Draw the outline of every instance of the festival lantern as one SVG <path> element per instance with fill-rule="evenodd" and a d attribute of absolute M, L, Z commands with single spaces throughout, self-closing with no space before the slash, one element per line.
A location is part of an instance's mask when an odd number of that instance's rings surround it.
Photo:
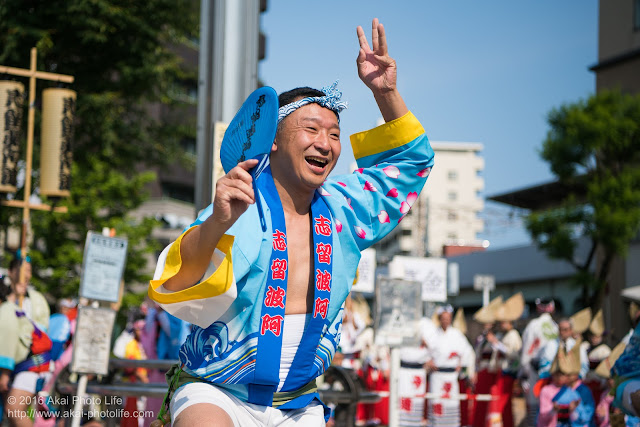
<path fill-rule="evenodd" d="M 0 82 L 0 193 L 12 193 L 16 192 L 16 183 L 18 168 L 21 128 L 25 90 L 23 84 L 15 81 L 4 80 Z"/>
<path fill-rule="evenodd" d="M 42 91 L 42 116 L 41 139 L 40 172 L 40 194 L 52 198 L 68 197 L 70 193 L 71 168 L 72 156 L 71 143 L 73 135 L 73 124 L 76 101 L 76 92 L 72 90 L 63 88 L 49 88 Z"/>
<path fill-rule="evenodd" d="M 31 203 L 32 166 L 36 96 L 36 79 L 53 81 L 59 84 L 71 84 L 74 80 L 73 76 L 37 71 L 37 50 L 34 46 L 30 51 L 30 69 L 24 69 L 0 65 L 0 75 L 5 75 L 28 78 L 29 84 L 27 107 L 26 151 L 24 173 L 23 200 L 9 199 L 0 201 L 0 205 L 18 208 L 22 209 L 22 223 L 20 252 L 22 260 L 26 260 L 28 251 L 28 231 L 30 227 L 30 211 L 34 210 L 67 213 L 67 206 L 52 206 L 40 203 Z M 0 184 L 5 184 L 5 175 L 7 183 L 6 189 L 0 188 L 0 192 L 16 192 L 18 150 L 20 137 L 17 126 L 21 123 L 22 107 L 22 101 L 24 97 L 24 87 L 21 83 L 7 82 L 0 82 L 4 90 L 0 90 L 0 131 L 1 157 L 0 169 L 1 175 Z M 68 115 L 66 120 L 58 114 L 59 119 L 63 122 L 53 126 L 52 132 L 64 133 L 64 145 L 61 140 L 57 150 L 49 148 L 46 152 L 52 153 L 51 158 L 58 159 L 58 174 L 52 173 L 67 187 L 65 192 L 57 192 L 58 196 L 69 195 L 69 180 L 60 180 L 60 170 L 70 175 L 70 156 L 59 156 L 62 150 L 70 150 L 69 145 L 71 138 L 71 127 L 75 105 L 75 92 L 69 91 L 67 97 L 67 105 L 62 105 L 62 113 Z M 23 261 L 20 271 L 20 282 L 25 283 L 25 267 L 27 263 Z M 41 164 L 51 165 L 46 154 L 45 161 Z M 64 165 L 61 165 L 60 157 L 64 157 Z M 47 131 L 42 140 L 48 139 Z M 45 114 L 49 112 L 44 101 L 45 107 Z M 9 133 L 5 132 L 9 128 L 13 130 Z M 16 105 L 20 102 L 20 108 Z"/>

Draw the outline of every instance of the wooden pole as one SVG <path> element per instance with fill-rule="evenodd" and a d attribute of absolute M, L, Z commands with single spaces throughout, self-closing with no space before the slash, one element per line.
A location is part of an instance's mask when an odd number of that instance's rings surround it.
<path fill-rule="evenodd" d="M 21 252 L 20 283 L 24 283 L 26 279 L 25 274 L 27 254 L 27 242 L 30 219 L 30 207 L 29 203 L 31 195 L 32 173 L 32 164 L 34 129 L 35 109 L 36 77 L 35 77 L 37 57 L 37 50 L 34 46 L 30 53 L 30 68 L 31 74 L 29 78 L 28 111 L 27 136 L 26 168 L 25 173 L 24 200 L 21 239 Z M 22 306 L 23 296 L 20 296 L 19 306 Z"/>
<path fill-rule="evenodd" d="M 59 206 L 53 207 L 49 205 L 43 204 L 34 204 L 28 203 L 30 210 L 51 211 L 58 213 L 67 213 L 69 209 L 65 206 Z M 25 202 L 17 200 L 4 200 L 0 204 L 5 206 L 21 208 L 25 207 Z"/>
<path fill-rule="evenodd" d="M 4 66 L 0 65 L 0 74 L 7 74 L 19 76 L 24 77 L 30 77 L 35 75 L 36 79 L 40 79 L 60 82 L 65 83 L 73 83 L 75 77 L 71 76 L 46 72 L 35 71 L 35 72 L 31 69 L 23 69 L 11 67 Z"/>

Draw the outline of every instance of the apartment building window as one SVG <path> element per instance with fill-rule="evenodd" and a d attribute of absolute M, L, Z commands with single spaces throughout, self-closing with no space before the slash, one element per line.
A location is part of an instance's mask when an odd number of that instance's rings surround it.
<path fill-rule="evenodd" d="M 196 139 L 194 138 L 185 138 L 180 141 L 180 145 L 185 154 L 196 156 Z"/>
<path fill-rule="evenodd" d="M 161 185 L 162 192 L 162 196 L 182 201 L 189 203 L 194 203 L 194 189 L 192 186 L 184 185 L 178 183 L 166 182 L 162 182 Z"/>
<path fill-rule="evenodd" d="M 192 35 L 188 37 L 188 41 L 196 48 L 199 48 L 200 44 L 200 40 L 199 36 L 196 35 Z"/>
<path fill-rule="evenodd" d="M 451 181 L 456 181 L 458 178 L 458 172 L 455 170 L 449 170 L 448 173 L 448 180 Z"/>
<path fill-rule="evenodd" d="M 448 200 L 451 201 L 456 201 L 457 199 L 457 193 L 453 191 L 449 191 L 451 192 L 448 192 Z"/>
<path fill-rule="evenodd" d="M 169 88 L 168 93 L 171 98 L 175 100 L 191 104 L 197 103 L 198 85 L 197 80 L 186 79 L 184 80 L 179 80 L 173 83 Z"/>
<path fill-rule="evenodd" d="M 456 221 L 458 218 L 458 216 L 456 212 L 454 211 L 448 211 L 447 218 L 450 221 Z"/>

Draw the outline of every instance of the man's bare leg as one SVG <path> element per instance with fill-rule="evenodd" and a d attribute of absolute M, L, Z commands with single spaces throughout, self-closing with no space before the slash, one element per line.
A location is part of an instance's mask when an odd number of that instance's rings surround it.
<path fill-rule="evenodd" d="M 208 426 L 235 427 L 232 420 L 228 413 L 218 406 L 208 403 L 198 403 L 184 409 L 178 416 L 172 425 L 175 427 L 193 427 Z"/>
<path fill-rule="evenodd" d="M 11 389 L 7 398 L 6 408 L 5 409 L 8 416 L 9 425 L 12 427 L 30 427 L 34 424 L 29 417 L 27 411 L 30 403 L 34 401 L 34 394 L 29 392 L 17 389 Z"/>

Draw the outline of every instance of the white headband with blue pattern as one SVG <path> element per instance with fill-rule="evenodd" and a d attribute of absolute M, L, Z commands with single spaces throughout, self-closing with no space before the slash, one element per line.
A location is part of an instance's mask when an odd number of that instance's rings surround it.
<path fill-rule="evenodd" d="M 443 305 L 439 306 L 436 310 L 436 312 L 438 316 L 446 312 L 449 313 L 453 313 L 453 307 L 449 304 L 445 305 Z"/>
<path fill-rule="evenodd" d="M 323 87 L 321 91 L 325 93 L 325 96 L 319 97 L 307 97 L 280 107 L 278 111 L 278 124 L 287 116 L 299 108 L 310 103 L 316 103 L 324 107 L 333 111 L 338 115 L 343 110 L 347 108 L 347 103 L 341 100 L 342 92 L 336 89 L 338 83 L 337 79 L 333 84 Z"/>

